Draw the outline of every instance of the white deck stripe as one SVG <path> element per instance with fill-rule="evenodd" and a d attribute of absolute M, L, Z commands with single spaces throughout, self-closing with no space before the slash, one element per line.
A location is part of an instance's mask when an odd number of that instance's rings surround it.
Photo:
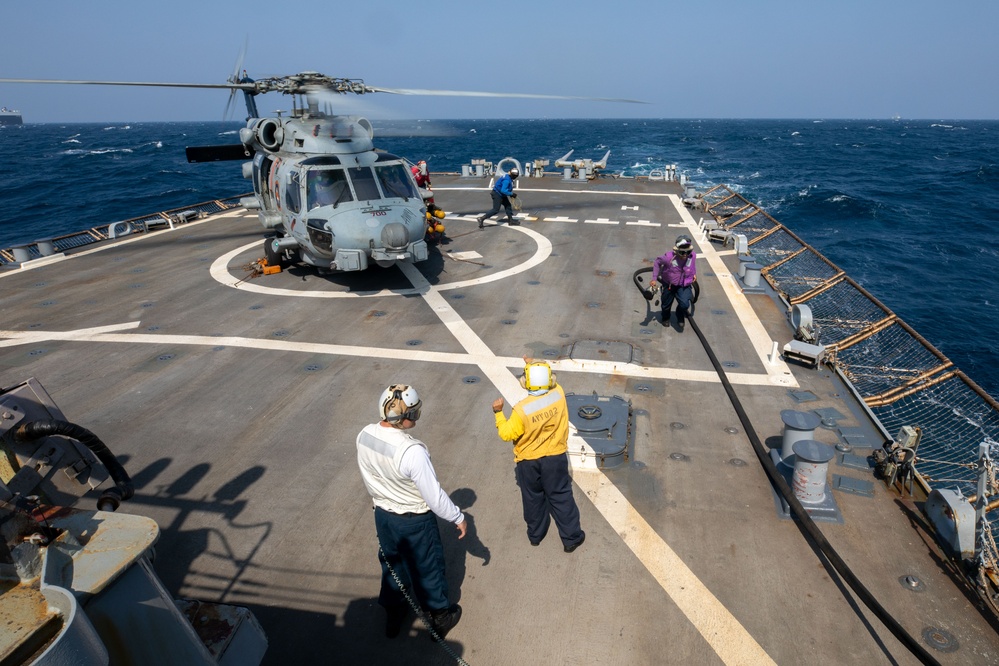
<path fill-rule="evenodd" d="M 600 512 L 725 664 L 771 664 L 775 663 L 739 622 L 718 600 L 600 470 L 574 472 L 574 479 L 587 497 Z M 489 353 L 488 347 L 426 279 L 414 265 L 406 263 L 399 266 L 445 325 L 468 352 L 484 356 Z M 490 362 L 480 364 L 480 370 L 492 381 L 508 404 L 513 405 L 524 392 L 518 382 L 497 356 Z M 578 436 L 569 435 L 573 449 L 588 448 Z"/>
<path fill-rule="evenodd" d="M 523 359 L 512 357 L 498 357 L 488 350 L 478 353 L 416 351 L 410 348 L 398 349 L 319 343 L 297 342 L 284 339 L 267 339 L 230 336 L 210 336 L 133 333 L 115 333 L 109 332 L 136 328 L 141 323 L 133 322 L 113 326 L 65 331 L 32 331 L 0 330 L 0 347 L 11 347 L 50 341 L 71 341 L 100 343 L 115 342 L 134 344 L 202 346 L 212 347 L 223 346 L 277 351 L 428 362 L 432 363 L 482 365 L 496 363 L 508 370 L 523 368 Z M 575 361 L 568 359 L 549 363 L 558 372 L 573 372 L 607 374 L 640 379 L 658 379 L 710 383 L 721 383 L 715 372 L 673 368 L 652 368 L 625 365 L 617 366 L 611 363 L 596 361 Z M 726 375 L 733 385 L 772 385 L 766 375 L 749 373 L 731 373 Z"/>
<path fill-rule="evenodd" d="M 785 362 L 781 360 L 771 364 L 769 357 L 772 347 L 772 340 L 748 300 L 731 277 L 731 274 L 721 259 L 721 255 L 710 242 L 700 242 L 698 256 L 706 261 L 718 278 L 724 292 L 758 356 L 772 383 L 777 385 L 795 387 L 797 383 Z M 678 195 L 670 195 L 670 201 L 684 222 L 692 237 L 699 233 L 698 226 Z"/>
<path fill-rule="evenodd" d="M 655 531 L 613 483 L 600 471 L 574 470 L 573 479 L 586 496 L 600 512 L 724 663 L 729 664 L 775 664 L 773 660 L 737 620 L 685 564 L 676 553 Z M 664 655 L 664 663 L 670 660 Z"/>
<path fill-rule="evenodd" d="M 638 197 L 654 197 L 665 198 L 677 195 L 665 193 L 643 192 L 625 192 L 605 190 L 575 190 L 571 191 L 555 189 L 535 188 L 518 188 L 518 194 L 529 194 L 533 192 L 544 192 L 562 194 L 608 196 L 620 196 L 624 195 Z M 487 188 L 477 187 L 438 187 L 434 186 L 434 191 L 459 191 L 474 192 L 481 191 Z"/>
<path fill-rule="evenodd" d="M 235 249 L 221 256 L 213 262 L 210 271 L 211 276 L 219 283 L 243 291 L 287 297 L 320 298 L 328 299 L 413 295 L 420 293 L 415 288 L 361 292 L 324 291 L 302 291 L 271 287 L 258 282 L 236 277 L 229 272 L 229 263 L 237 256 L 260 244 L 258 240 Z M 496 272 L 483 277 L 440 285 L 437 289 L 443 291 L 490 283 L 524 272 L 546 260 L 552 251 L 552 244 L 545 236 L 527 227 L 515 226 L 511 230 L 528 235 L 538 245 L 535 254 L 527 260 L 508 269 Z M 398 262 L 398 266 L 408 265 L 408 262 Z"/>

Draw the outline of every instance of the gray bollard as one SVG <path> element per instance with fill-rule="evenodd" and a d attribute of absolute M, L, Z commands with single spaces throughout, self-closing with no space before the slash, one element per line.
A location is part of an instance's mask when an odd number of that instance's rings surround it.
<path fill-rule="evenodd" d="M 35 241 L 40 254 L 43 256 L 49 256 L 54 255 L 56 251 L 54 243 L 48 239 Z"/>
<path fill-rule="evenodd" d="M 745 274 L 744 283 L 745 287 L 752 288 L 759 287 L 761 275 L 762 266 L 755 263 L 751 263 L 745 265 Z"/>
<path fill-rule="evenodd" d="M 788 461 L 793 454 L 793 445 L 799 441 L 813 439 L 815 429 L 820 425 L 820 417 L 813 412 L 804 412 L 793 410 L 781 410 L 781 418 L 784 424 L 782 438 L 781 461 Z M 785 464 L 793 464 L 789 462 Z"/>
<path fill-rule="evenodd" d="M 792 486 L 796 498 L 803 504 L 821 504 L 826 496 L 826 483 L 828 463 L 835 455 L 835 450 L 832 446 L 813 440 L 801 440 L 792 445 L 795 458 Z"/>
<path fill-rule="evenodd" d="M 738 276 L 740 279 L 744 279 L 746 274 L 746 269 L 747 265 L 751 264 L 755 264 L 755 259 L 750 255 L 740 255 L 738 258 L 740 263 L 738 270 Z"/>

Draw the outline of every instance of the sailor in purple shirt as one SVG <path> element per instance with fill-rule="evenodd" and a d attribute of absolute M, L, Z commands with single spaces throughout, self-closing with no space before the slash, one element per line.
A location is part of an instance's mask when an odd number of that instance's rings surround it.
<path fill-rule="evenodd" d="M 696 279 L 696 255 L 693 251 L 691 238 L 685 235 L 679 235 L 673 248 L 654 260 L 650 287 L 662 286 L 662 322 L 664 326 L 668 325 L 671 307 L 675 298 L 677 302 L 676 314 L 677 329 L 682 332 L 689 312 L 692 294 L 692 286 Z"/>

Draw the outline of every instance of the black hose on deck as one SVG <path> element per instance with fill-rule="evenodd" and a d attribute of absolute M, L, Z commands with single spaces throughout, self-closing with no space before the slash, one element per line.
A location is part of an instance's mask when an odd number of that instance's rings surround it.
<path fill-rule="evenodd" d="M 646 267 L 636 270 L 633 274 L 633 281 L 645 299 L 654 305 L 659 304 L 652 302 L 661 291 L 653 289 L 643 286 L 644 282 L 643 274 L 652 272 L 653 267 Z M 696 281 L 691 284 L 692 289 L 692 293 L 689 310 L 689 315 L 693 315 L 695 305 L 699 298 L 700 292 L 700 284 Z"/>
<path fill-rule="evenodd" d="M 105 491 L 98 500 L 98 509 L 115 511 L 122 501 L 130 499 L 134 494 L 134 487 L 128 474 L 109 449 L 95 434 L 83 427 L 76 424 L 53 419 L 29 422 L 18 427 L 14 437 L 19 441 L 28 442 L 54 435 L 60 435 L 78 441 L 89 449 L 107 469 L 116 486 Z"/>
<path fill-rule="evenodd" d="M 696 334 L 719 377 L 762 465 L 772 483 L 781 494 L 813 543 L 827 559 L 836 571 L 847 583 L 868 608 L 903 645 L 924 664 L 939 665 L 938 661 L 903 628 L 881 605 L 852 572 L 821 532 L 786 482 L 767 453 L 716 356 L 692 316 L 688 321 Z"/>

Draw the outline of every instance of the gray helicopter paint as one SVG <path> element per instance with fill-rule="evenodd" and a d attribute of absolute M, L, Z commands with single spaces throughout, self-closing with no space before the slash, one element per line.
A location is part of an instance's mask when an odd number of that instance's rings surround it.
<path fill-rule="evenodd" d="M 425 206 L 405 161 L 373 150 L 371 123 L 360 117 L 327 117 L 310 109 L 306 114 L 290 118 L 251 119 L 239 135 L 244 146 L 255 153 L 251 176 L 261 225 L 276 230 L 276 238 L 266 240 L 271 251 L 287 259 L 294 251 L 302 262 L 324 269 L 340 271 L 364 270 L 373 262 L 387 268 L 398 261 L 424 261 L 429 255 L 423 238 L 425 230 Z M 349 200 L 314 207 L 307 188 L 309 173 L 314 171 L 348 173 Z M 381 173 L 391 173 L 406 181 L 401 188 L 406 196 L 392 196 L 381 178 Z M 363 180 L 367 189 L 360 189 Z"/>

